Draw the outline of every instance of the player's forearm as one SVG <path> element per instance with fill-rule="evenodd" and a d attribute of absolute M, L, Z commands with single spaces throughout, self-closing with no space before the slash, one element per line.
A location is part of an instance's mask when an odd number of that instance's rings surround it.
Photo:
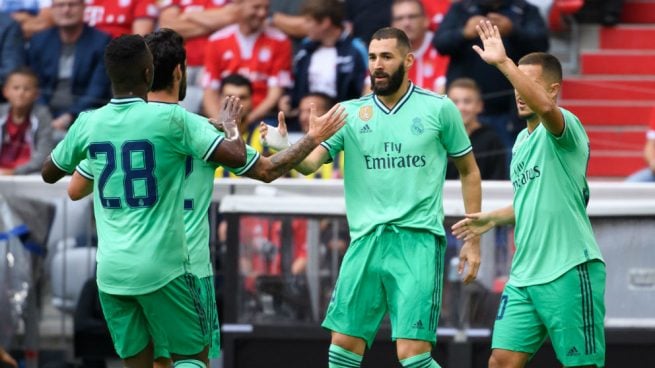
<path fill-rule="evenodd" d="M 47 183 L 51 184 L 55 183 L 67 174 L 61 170 L 53 163 L 50 155 L 49 155 L 43 165 L 41 173 L 42 175 L 42 179 Z"/>
<path fill-rule="evenodd" d="M 260 180 L 268 183 L 282 176 L 294 168 L 298 169 L 298 166 L 319 144 L 318 140 L 306 134 L 305 136 L 285 150 L 279 152 L 268 158 L 261 157 L 253 169 L 249 171 L 246 175 L 252 178 Z"/>
<path fill-rule="evenodd" d="M 512 206 L 510 206 L 492 211 L 488 213 L 489 218 L 493 221 L 494 225 L 497 226 L 507 225 L 511 225 L 515 224 L 515 214 Z"/>
<path fill-rule="evenodd" d="M 464 173 L 460 173 L 460 179 L 462 187 L 462 192 L 464 203 L 466 213 L 475 213 L 480 212 L 481 206 L 481 177 L 476 165 L 474 169 Z"/>

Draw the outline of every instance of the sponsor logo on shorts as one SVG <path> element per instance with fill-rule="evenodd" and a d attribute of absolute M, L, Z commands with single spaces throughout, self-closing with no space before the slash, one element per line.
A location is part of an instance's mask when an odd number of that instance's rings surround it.
<path fill-rule="evenodd" d="M 411 326 L 413 327 L 411 328 L 420 329 L 424 329 L 423 321 L 419 320 Z"/>
<path fill-rule="evenodd" d="M 571 347 L 567 353 L 567 357 L 577 356 L 581 355 L 580 354 L 576 347 L 574 345 L 572 348 Z"/>

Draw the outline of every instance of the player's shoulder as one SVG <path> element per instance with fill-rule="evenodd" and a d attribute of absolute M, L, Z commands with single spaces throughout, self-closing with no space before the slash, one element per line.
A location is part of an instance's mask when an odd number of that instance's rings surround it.
<path fill-rule="evenodd" d="M 416 96 L 415 97 L 416 99 L 427 100 L 440 101 L 440 104 L 444 102 L 448 99 L 446 95 L 439 94 L 433 91 L 414 85 L 413 88 L 414 88 L 413 92 Z"/>
<path fill-rule="evenodd" d="M 373 93 L 369 93 L 365 95 L 358 98 L 347 100 L 338 103 L 342 106 L 347 110 L 359 108 L 363 106 L 372 105 L 374 102 L 373 98 L 374 94 Z"/>
<path fill-rule="evenodd" d="M 209 40 L 211 42 L 219 42 L 219 41 L 227 39 L 235 35 L 238 31 L 238 25 L 234 24 L 235 25 L 230 25 L 223 28 L 217 31 L 210 35 Z"/>

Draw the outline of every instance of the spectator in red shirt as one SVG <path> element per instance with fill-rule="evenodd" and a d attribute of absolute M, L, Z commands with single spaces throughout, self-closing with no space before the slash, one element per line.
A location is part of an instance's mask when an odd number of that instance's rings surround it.
<path fill-rule="evenodd" d="M 159 21 L 160 27 L 173 29 L 185 39 L 185 46 L 187 57 L 187 94 L 185 100 L 180 103 L 188 110 L 196 113 L 200 112 L 203 94 L 202 83 L 203 66 L 205 49 L 209 36 L 214 32 L 237 21 L 238 6 L 225 0 L 164 0 L 160 2 L 161 6 Z"/>
<path fill-rule="evenodd" d="M 6 175 L 35 173 L 39 171 L 46 156 L 54 146 L 52 137 L 51 116 L 46 106 L 34 105 L 38 97 L 38 78 L 29 68 L 22 67 L 10 73 L 3 88 L 3 94 L 8 102 L 0 105 L 0 174 Z"/>
<path fill-rule="evenodd" d="M 220 80 L 229 74 L 238 73 L 248 78 L 253 86 L 253 109 L 246 120 L 251 122 L 258 121 L 267 116 L 276 107 L 285 87 L 291 86 L 291 43 L 284 33 L 266 24 L 269 6 L 269 0 L 240 0 L 237 4 L 241 7 L 237 24 L 225 28 L 213 34 L 210 38 L 205 51 L 205 74 L 203 80 L 205 91 L 203 99 L 203 107 L 206 115 L 212 117 L 218 115 L 220 98 L 219 94 Z"/>
<path fill-rule="evenodd" d="M 446 73 L 449 57 L 439 54 L 435 47 L 431 43 L 433 36 L 433 32 L 429 31 L 430 19 L 428 19 L 423 3 L 419 0 L 394 0 L 392 7 L 392 27 L 403 30 L 407 35 L 411 43 L 412 49 L 415 56 L 415 62 L 408 72 L 409 79 L 418 86 L 424 88 L 435 91 L 442 94 L 445 93 Z"/>
<path fill-rule="evenodd" d="M 158 15 L 158 8 L 155 0 L 85 0 L 86 5 L 85 9 L 84 20 L 87 24 L 109 34 L 114 38 L 124 34 L 136 34 L 145 35 L 154 31 L 155 25 Z"/>

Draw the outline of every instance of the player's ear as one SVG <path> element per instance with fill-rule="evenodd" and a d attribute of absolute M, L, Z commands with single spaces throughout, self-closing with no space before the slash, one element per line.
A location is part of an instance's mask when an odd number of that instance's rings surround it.
<path fill-rule="evenodd" d="M 558 95 L 561 88 L 561 83 L 551 83 L 548 89 L 548 93 L 550 97 L 554 100 L 556 99 Z"/>
<path fill-rule="evenodd" d="M 175 68 L 173 72 L 173 76 L 175 80 L 181 80 L 183 75 L 183 65 L 179 64 L 175 67 Z"/>
<path fill-rule="evenodd" d="M 413 64 L 415 60 L 415 56 L 414 53 L 410 52 L 408 52 L 405 58 L 404 62 L 405 70 L 408 70 Z"/>

